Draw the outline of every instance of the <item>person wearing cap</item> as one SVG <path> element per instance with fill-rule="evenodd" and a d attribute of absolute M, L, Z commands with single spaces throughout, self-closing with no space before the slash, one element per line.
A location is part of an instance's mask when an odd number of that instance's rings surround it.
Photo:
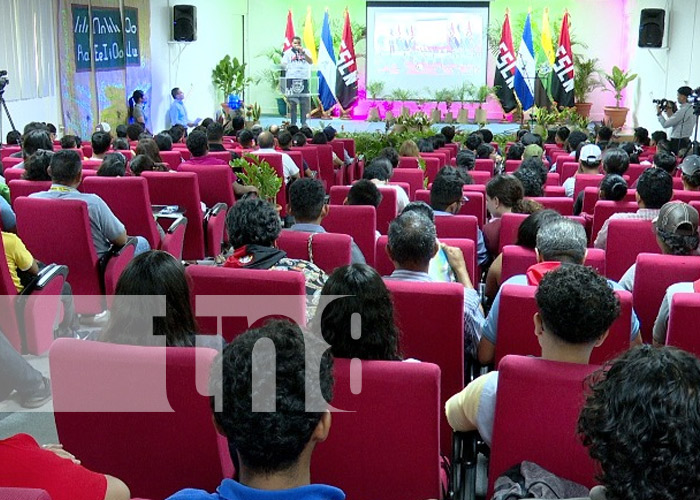
<path fill-rule="evenodd" d="M 571 177 L 565 180 L 563 184 L 566 196 L 573 197 L 574 193 L 575 181 L 576 175 L 583 174 L 598 175 L 601 162 L 602 153 L 600 147 L 594 144 L 586 144 L 580 149 L 579 160 L 579 167 L 576 173 Z"/>
<path fill-rule="evenodd" d="M 666 171 L 656 168 L 647 168 L 640 177 L 637 184 L 636 199 L 639 208 L 636 212 L 626 213 L 614 213 L 609 219 L 605 221 L 598 234 L 594 242 L 594 248 L 606 249 L 609 224 L 611 220 L 622 219 L 652 220 L 657 217 L 662 206 L 671 200 L 673 193 L 673 183 L 672 178 Z"/>
<path fill-rule="evenodd" d="M 678 110 L 674 113 L 669 105 L 663 111 L 657 103 L 656 109 L 659 122 L 663 128 L 671 128 L 670 140 L 671 150 L 677 155 L 687 150 L 690 145 L 690 136 L 696 123 L 693 117 L 693 106 L 687 99 L 692 95 L 693 91 L 689 86 L 682 86 L 677 90 Z M 665 111 L 667 117 L 662 116 Z"/>
<path fill-rule="evenodd" d="M 700 191 L 700 156 L 696 155 L 690 155 L 685 158 L 680 167 L 681 173 L 681 177 L 683 184 L 684 190 L 689 191 Z"/>
<path fill-rule="evenodd" d="M 700 218 L 697 210 L 688 204 L 681 202 L 671 202 L 663 206 L 658 217 L 654 222 L 654 226 L 660 246 L 665 253 L 672 253 L 676 255 L 698 255 L 698 247 L 700 240 L 698 233 L 699 220 Z M 677 293 L 695 293 L 700 292 L 700 280 L 693 282 L 679 282 L 668 287 L 665 294 L 653 328 L 653 344 L 659 346 L 665 345 L 671 301 L 673 296 Z"/>
<path fill-rule="evenodd" d="M 524 160 L 530 158 L 536 158 L 542 160 L 543 150 L 539 145 L 535 144 L 531 144 L 526 146 L 524 150 L 522 159 Z"/>
<path fill-rule="evenodd" d="M 698 233 L 698 213 L 696 209 L 685 203 L 678 201 L 671 201 L 662 207 L 657 218 L 653 219 L 653 227 L 661 253 L 667 255 L 697 255 L 697 249 L 700 241 Z M 619 284 L 626 290 L 633 292 L 636 269 L 636 262 L 626 272 L 621 279 Z"/>

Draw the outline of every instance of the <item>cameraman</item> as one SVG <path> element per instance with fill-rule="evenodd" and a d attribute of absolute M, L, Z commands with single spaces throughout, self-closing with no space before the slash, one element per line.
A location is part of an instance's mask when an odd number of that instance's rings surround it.
<path fill-rule="evenodd" d="M 657 114 L 660 124 L 665 128 L 672 128 L 670 135 L 671 139 L 670 143 L 671 149 L 676 155 L 684 156 L 690 145 L 690 136 L 694 127 L 693 110 L 693 105 L 687 101 L 693 90 L 687 86 L 683 86 L 678 89 L 677 99 L 679 104 L 678 110 L 674 114 L 670 102 L 663 111 L 658 103 L 656 107 Z M 667 118 L 662 115 L 665 110 Z"/>
<path fill-rule="evenodd" d="M 302 126 L 306 126 L 307 115 L 309 111 L 309 90 L 310 68 L 312 61 L 311 52 L 307 49 L 302 48 L 301 37 L 295 36 L 292 41 L 292 47 L 283 54 L 281 64 L 286 76 L 286 85 L 284 90 L 287 96 L 291 112 L 291 125 L 296 125 L 297 113 L 297 106 L 299 103 L 301 110 L 301 122 Z M 295 97 L 294 94 L 300 94 Z"/>

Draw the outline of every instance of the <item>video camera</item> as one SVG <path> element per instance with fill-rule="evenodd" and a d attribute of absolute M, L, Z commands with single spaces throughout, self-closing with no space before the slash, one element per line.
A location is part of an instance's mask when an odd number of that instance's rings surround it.
<path fill-rule="evenodd" d="M 700 86 L 699 88 L 694 89 L 693 93 L 688 97 L 688 102 L 693 105 L 693 114 L 700 117 Z"/>
<path fill-rule="evenodd" d="M 651 102 L 658 105 L 663 110 L 672 109 L 673 113 L 677 112 L 678 108 L 676 102 L 664 98 L 662 99 L 655 99 Z"/>
<path fill-rule="evenodd" d="M 7 76 L 7 70 L 0 70 L 0 92 L 3 92 L 10 81 L 8 77 Z"/>

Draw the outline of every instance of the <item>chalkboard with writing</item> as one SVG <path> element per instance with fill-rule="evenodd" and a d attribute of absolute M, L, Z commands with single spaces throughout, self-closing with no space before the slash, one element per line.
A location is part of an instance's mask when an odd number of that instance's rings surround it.
<path fill-rule="evenodd" d="M 127 65 L 140 65 L 138 22 L 138 9 L 132 8 L 125 8 L 123 22 L 121 11 L 117 8 L 94 8 L 90 9 L 85 5 L 72 4 L 71 8 L 72 12 L 76 66 L 76 72 L 90 71 L 93 63 L 95 71 L 103 71 L 123 68 Z M 92 45 L 90 40 L 92 35 Z"/>

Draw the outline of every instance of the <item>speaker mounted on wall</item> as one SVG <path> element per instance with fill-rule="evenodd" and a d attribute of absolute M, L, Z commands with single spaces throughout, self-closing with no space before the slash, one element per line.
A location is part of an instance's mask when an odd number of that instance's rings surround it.
<path fill-rule="evenodd" d="M 172 33 L 174 41 L 185 42 L 191 42 L 196 40 L 197 24 L 196 7 L 191 5 L 175 5 L 173 8 L 173 29 Z"/>
<path fill-rule="evenodd" d="M 658 48 L 662 47 L 663 43 L 665 19 L 665 10 L 654 8 L 641 9 L 638 46 L 646 48 Z"/>

